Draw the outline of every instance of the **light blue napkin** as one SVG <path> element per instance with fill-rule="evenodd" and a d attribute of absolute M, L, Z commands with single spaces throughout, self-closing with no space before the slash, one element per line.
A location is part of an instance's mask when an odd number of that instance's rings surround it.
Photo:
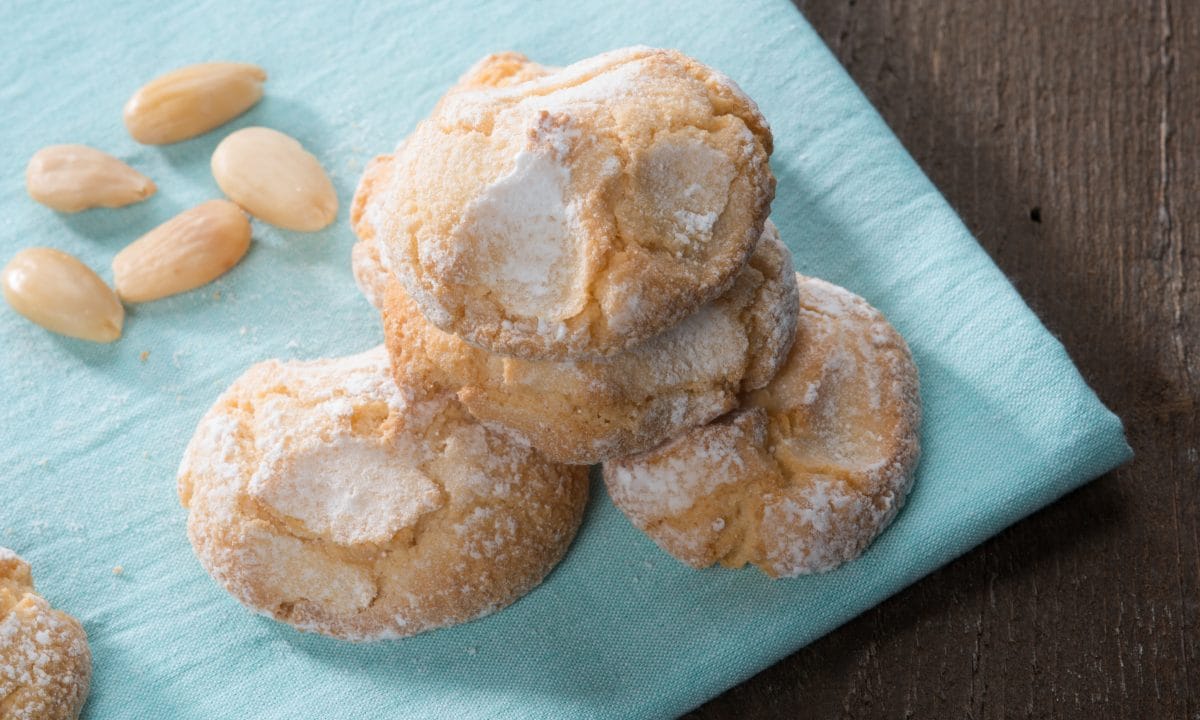
<path fill-rule="evenodd" d="M 616 0 L 537 4 L 462 0 L 442 4 L 349 2 L 268 3 L 131 1 L 82 5 L 22 0 L 0 8 L 0 262 L 27 245 L 47 245 L 73 252 L 110 280 L 110 258 L 126 243 L 184 208 L 220 195 L 207 166 L 214 145 L 232 128 L 263 124 L 291 133 L 323 160 L 335 180 L 343 208 L 334 227 L 308 236 L 254 224 L 255 245 L 243 263 L 216 284 L 179 297 L 130 308 L 124 338 L 110 347 L 59 338 L 0 308 L 0 542 L 30 559 L 41 591 L 84 621 L 94 653 L 95 675 L 86 718 L 606 718 L 671 717 L 736 684 L 964 552 L 1001 529 L 1130 457 L 1119 422 L 1088 389 L 1058 342 L 1042 327 L 809 27 L 786 0 L 662 3 Z M 924 457 L 910 502 L 895 524 L 860 560 L 828 575 L 772 582 L 755 570 L 688 570 L 661 552 L 614 509 L 597 482 L 584 527 L 567 558 L 544 585 L 509 609 L 478 622 L 404 641 L 358 646 L 306 635 L 243 610 L 206 575 L 190 552 L 174 482 L 175 467 L 196 422 L 221 390 L 250 364 L 269 357 L 304 358 L 353 353 L 381 342 L 377 318 L 351 282 L 347 209 L 361 167 L 408 132 L 458 74 L 486 52 L 512 48 L 545 63 L 564 64 L 609 49 L 638 43 L 679 48 L 730 74 L 757 100 L 776 132 L 774 217 L 803 271 L 845 285 L 879 307 L 908 338 L 922 373 Z M 138 146 L 120 123 L 123 101 L 145 81 L 167 69 L 212 58 L 259 62 L 270 74 L 265 101 L 230 126 L 196 140 L 162 148 Z M 90 144 L 116 154 L 157 181 L 159 194 L 132 208 L 60 216 L 25 197 L 23 165 L 39 147 L 64 141 Z"/>

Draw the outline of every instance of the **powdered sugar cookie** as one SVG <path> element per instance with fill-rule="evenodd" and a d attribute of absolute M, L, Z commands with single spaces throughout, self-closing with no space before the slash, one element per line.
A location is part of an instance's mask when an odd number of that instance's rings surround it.
<path fill-rule="evenodd" d="M 9 549 L 0 547 L 0 718 L 7 720 L 65 720 L 78 718 L 88 694 L 91 675 L 91 655 L 84 629 L 75 618 L 53 607 L 35 592 L 29 565 Z"/>
<path fill-rule="evenodd" d="M 387 162 L 391 167 L 361 200 L 385 262 L 426 316 L 437 326 L 491 352 L 531 359 L 555 360 L 612 355 L 662 332 L 729 288 L 760 237 L 775 187 L 767 161 L 773 140 L 755 105 L 728 78 L 675 51 L 633 48 L 607 53 L 552 73 L 514 60 L 516 70 L 494 61 L 463 78 Z"/>
<path fill-rule="evenodd" d="M 180 465 L 179 496 L 189 511 L 188 533 L 198 557 L 208 572 L 244 605 L 299 628 L 351 640 L 395 638 L 470 620 L 506 606 L 537 585 L 564 554 L 579 525 L 587 496 L 587 470 L 551 463 L 527 447 L 477 423 L 451 395 L 413 400 L 393 382 L 383 347 L 356 356 L 306 362 L 267 361 L 251 367 L 217 401 L 199 425 Z"/>
<path fill-rule="evenodd" d="M 917 371 L 904 340 L 877 310 L 849 291 L 817 279 L 800 277 L 800 312 L 795 343 L 786 364 L 771 383 L 747 396 L 740 410 L 645 453 L 606 464 L 603 475 L 615 505 L 667 552 L 695 568 L 718 562 L 734 568 L 751 562 L 773 577 L 825 571 L 857 557 L 890 522 L 904 502 L 919 455 L 920 406 Z"/>
<path fill-rule="evenodd" d="M 733 408 L 741 393 L 764 386 L 782 365 L 794 336 L 797 308 L 796 282 L 790 254 L 770 221 L 754 254 L 729 291 L 660 335 L 619 354 L 602 359 L 552 362 L 502 357 L 489 353 L 437 328 L 427 320 L 396 281 L 389 286 L 384 305 L 385 337 L 399 383 L 435 392 L 454 391 L 475 417 L 506 426 L 551 459 L 572 463 L 592 463 L 645 450 L 686 429 L 705 423 Z"/>

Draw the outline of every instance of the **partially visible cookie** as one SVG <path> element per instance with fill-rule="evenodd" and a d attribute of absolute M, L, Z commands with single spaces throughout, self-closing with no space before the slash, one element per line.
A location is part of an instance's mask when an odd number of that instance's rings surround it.
<path fill-rule="evenodd" d="M 773 198 L 775 182 L 768 165 L 772 136 L 756 106 L 730 79 L 678 52 L 632 47 L 604 54 L 554 72 L 510 53 L 485 59 L 462 79 L 385 163 L 391 167 L 360 187 L 358 216 L 373 225 L 367 234 L 377 237 L 384 262 L 433 324 L 493 353 L 542 360 L 608 357 L 659 334 L 728 289 L 754 249 Z"/>
<path fill-rule="evenodd" d="M 800 312 L 795 341 L 786 364 L 772 382 L 747 396 L 739 410 L 642 454 L 607 463 L 603 475 L 614 503 L 661 548 L 690 566 L 705 567 L 717 562 L 735 568 L 751 562 L 772 577 L 827 571 L 858 556 L 891 521 L 905 500 L 919 455 L 920 402 L 917 370 L 904 340 L 877 310 L 849 291 L 815 278 L 799 277 Z"/>
<path fill-rule="evenodd" d="M 29 565 L 9 549 L 0 547 L 0 718 L 7 720 L 73 720 L 78 717 L 88 695 L 91 675 L 91 655 L 85 631 L 75 618 L 53 607 L 35 592 Z"/>
<path fill-rule="evenodd" d="M 179 494 L 189 511 L 188 533 L 201 564 L 229 593 L 250 608 L 304 630 L 356 641 L 402 637 L 480 617 L 510 604 L 537 585 L 565 553 L 579 525 L 587 497 L 587 469 L 551 463 L 526 446 L 476 421 L 451 395 L 414 399 L 393 382 L 383 347 L 359 355 L 329 360 L 260 363 L 247 370 L 218 400 L 201 421 L 180 465 Z"/>
<path fill-rule="evenodd" d="M 785 360 L 793 338 L 797 312 L 797 291 L 791 256 L 769 221 L 753 256 L 730 290 L 669 330 L 625 352 L 604 359 L 552 362 L 496 356 L 436 327 L 426 319 L 398 282 L 390 282 L 383 306 L 385 337 L 398 383 L 436 393 L 453 391 L 476 418 L 505 426 L 551 459 L 563 462 L 588 464 L 645 450 L 686 429 L 705 423 L 733 408 L 739 395 L 767 384 Z"/>

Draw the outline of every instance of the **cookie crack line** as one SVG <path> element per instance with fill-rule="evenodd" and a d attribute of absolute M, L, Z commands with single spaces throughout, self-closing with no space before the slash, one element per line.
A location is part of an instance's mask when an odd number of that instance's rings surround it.
<path fill-rule="evenodd" d="M 668 328 L 695 311 L 691 306 L 700 306 L 728 292 L 738 279 L 736 272 L 720 283 L 714 285 L 705 293 L 692 293 L 684 303 L 690 308 L 666 312 L 665 317 L 669 318 L 666 324 Z M 725 200 L 713 226 L 719 224 L 729 210 L 729 191 L 735 179 L 731 179 L 726 187 Z M 602 281 L 604 271 L 608 270 L 613 260 L 617 259 L 618 254 L 610 254 L 602 270 L 598 270 L 592 282 L 592 286 Z M 744 266 L 754 254 L 757 242 L 748 244 L 741 256 L 740 266 Z M 649 247 L 635 240 L 638 247 L 658 255 L 671 254 L 670 250 L 664 246 L 657 248 Z M 625 235 L 618 230 L 613 234 L 623 240 L 622 248 L 624 253 L 628 254 L 628 243 Z M 605 332 L 609 331 L 607 317 L 601 312 L 600 321 Z M 761 235 L 762 221 L 755 230 L 750 231 L 757 238 Z M 626 346 L 625 350 L 639 342 L 646 342 L 646 338 Z M 596 297 L 593 289 L 591 296 Z M 769 205 L 770 200 L 765 204 Z"/>

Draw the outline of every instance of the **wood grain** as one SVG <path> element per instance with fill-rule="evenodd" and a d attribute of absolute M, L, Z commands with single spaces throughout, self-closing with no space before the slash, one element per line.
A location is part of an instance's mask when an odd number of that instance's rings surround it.
<path fill-rule="evenodd" d="M 919 162 L 1052 332 L 1056 333 L 1104 401 L 1124 418 L 1138 458 L 1008 531 L 844 627 L 688 715 L 695 720 L 727 718 L 1200 718 L 1200 156 L 1200 3 L 1195 0 L 1002 0 L 797 0 L 798 5 Z"/>

